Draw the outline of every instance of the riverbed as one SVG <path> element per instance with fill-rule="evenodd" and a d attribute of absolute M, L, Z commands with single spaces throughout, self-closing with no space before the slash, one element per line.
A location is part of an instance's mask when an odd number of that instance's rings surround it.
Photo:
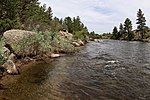
<path fill-rule="evenodd" d="M 29 68 L 21 73 L 21 75 L 17 76 L 16 81 L 6 85 L 5 89 L 1 90 L 0 99 L 9 100 L 150 100 L 150 43 L 137 42 L 135 41 L 130 42 L 126 41 L 105 40 L 101 40 L 98 42 L 90 42 L 83 47 L 81 51 L 77 52 L 74 54 L 64 56 L 59 58 L 53 59 L 53 61 L 49 63 L 41 62 L 37 64 L 34 64 Z"/>

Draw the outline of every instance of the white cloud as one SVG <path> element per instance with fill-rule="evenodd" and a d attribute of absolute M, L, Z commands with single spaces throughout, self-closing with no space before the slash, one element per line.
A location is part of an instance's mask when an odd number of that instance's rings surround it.
<path fill-rule="evenodd" d="M 98 33 L 105 32 L 111 32 L 113 27 L 120 24 L 124 22 L 125 18 L 127 18 L 127 17 L 131 19 L 133 23 L 133 26 L 136 27 L 135 22 L 136 24 L 136 14 L 138 9 L 141 8 L 143 11 L 147 20 L 147 24 L 150 25 L 149 20 L 150 20 L 150 16 L 149 12 L 150 12 L 149 6 L 150 2 L 149 0 L 111 0 L 38 0 L 43 4 L 44 2 L 47 6 L 51 6 L 54 14 L 54 16 L 56 16 L 60 18 L 68 16 L 72 17 L 76 16 L 80 16 L 82 21 L 84 22 L 87 27 L 88 25 L 89 30 L 92 31 L 94 30 L 95 31 Z"/>

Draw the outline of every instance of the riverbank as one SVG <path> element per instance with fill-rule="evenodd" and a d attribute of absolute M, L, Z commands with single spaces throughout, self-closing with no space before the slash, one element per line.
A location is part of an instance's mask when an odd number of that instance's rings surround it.
<path fill-rule="evenodd" d="M 47 65 L 49 65 L 58 59 L 64 58 L 66 56 L 70 56 L 74 55 L 75 52 L 71 52 L 73 53 L 67 53 L 69 54 L 65 53 L 59 55 L 61 56 L 55 58 L 54 56 L 54 58 L 50 57 L 50 54 L 48 57 L 48 55 L 41 57 L 38 56 L 33 59 L 28 61 L 24 59 L 20 60 L 17 60 L 15 64 L 16 64 L 17 67 L 19 67 L 20 73 L 19 75 L 10 75 L 6 73 L 4 75 L 0 81 L 0 84 L 3 84 L 1 85 L 2 87 L 0 89 L 0 100 L 3 99 L 1 100 L 5 99 L 3 100 L 7 99 L 5 100 L 9 99 L 8 100 L 11 98 L 7 98 L 7 94 L 4 93 L 8 91 L 10 92 L 10 87 L 11 89 L 14 85 L 14 88 L 16 83 L 17 83 L 21 84 L 20 83 L 28 81 L 31 81 L 27 79 L 29 78 L 26 79 L 28 80 L 22 80 L 25 79 L 21 77 L 27 76 L 26 77 L 30 77 L 31 72 L 33 76 L 35 72 L 36 74 L 38 70 L 39 74 L 40 72 L 40 69 L 47 71 L 46 70 L 48 71 L 46 66 L 45 70 L 44 68 L 42 68 L 42 66 Z M 85 47 L 83 46 L 79 46 L 81 47 L 76 47 L 76 52 L 77 52 L 83 48 Z M 40 76 L 34 76 L 38 78 Z M 46 74 L 48 73 L 43 72 L 45 73 L 41 72 L 44 74 L 44 73 Z M 15 92 L 17 92 L 20 90 L 18 89 L 19 90 Z M 30 73 L 27 72 L 31 71 L 30 72 Z M 36 66 L 39 65 L 38 67 Z M 19 85 L 17 86 L 20 87 Z M 40 77 L 42 77 L 41 75 Z M 69 62 L 69 59 L 68 60 Z"/>
<path fill-rule="evenodd" d="M 5 96 L 3 95 L 3 91 L 4 92 L 9 88 L 10 84 L 15 84 L 21 76 L 23 72 L 24 73 L 26 71 L 31 69 L 33 65 L 35 65 L 42 62 L 44 63 L 44 61 L 38 60 L 39 61 L 33 60 L 31 61 L 22 63 L 24 62 L 22 61 L 18 61 L 16 64 L 17 67 L 18 65 L 20 72 L 20 74 L 18 75 L 13 75 L 5 74 L 0 81 L 1 86 L 0 89 L 0 100 L 2 99 L 3 100 L 10 100 Z M 49 62 L 51 62 L 50 59 Z"/>
<path fill-rule="evenodd" d="M 37 63 L 42 61 L 46 63 L 50 63 L 52 59 L 56 58 L 69 54 L 71 54 L 79 50 L 80 47 L 86 45 L 84 44 L 86 43 L 81 40 L 76 40 L 74 39 L 72 34 L 67 32 L 60 31 L 59 33 L 55 33 L 55 34 L 48 32 L 45 33 L 41 32 L 39 33 L 22 30 L 10 30 L 6 32 L 5 32 L 2 38 L 3 42 L 1 42 L 2 46 L 1 55 L 3 56 L 4 62 L 1 68 L 5 70 L 2 71 L 1 69 L 2 79 L 2 84 L 5 83 L 10 83 L 6 81 L 13 80 L 13 77 L 16 76 L 16 78 L 19 73 L 20 75 L 25 68 L 26 70 L 25 66 L 28 66 L 28 64 L 33 64 L 31 63 L 35 62 Z"/>
<path fill-rule="evenodd" d="M 1 100 L 5 99 L 3 100 L 7 99 L 5 100 L 9 99 L 8 100 L 10 99 L 6 97 L 7 94 L 4 95 L 4 94 L 8 89 L 9 91 L 10 85 L 18 83 L 21 77 L 24 76 L 24 73 L 29 72 L 27 71 L 32 70 L 31 73 L 35 73 L 37 69 L 38 70 L 40 69 L 35 67 L 37 67 L 37 65 L 42 64 L 49 65 L 50 64 L 57 59 L 61 58 L 62 57 L 69 56 L 70 54 L 70 56 L 74 54 L 75 52 L 73 54 L 73 52 L 68 54 L 66 53 L 60 54 L 60 56 L 58 57 L 50 57 L 51 55 L 48 56 L 48 55 L 42 57 L 38 57 L 38 56 L 31 60 L 31 59 L 27 61 L 28 60 L 23 59 L 21 60 L 17 60 L 15 64 L 19 69 L 20 73 L 19 75 L 10 75 L 6 73 L 4 73 L 4 75 L 0 81 L 1 86 L 0 89 L 0 100 L 3 99 Z M 82 47 L 76 47 L 76 53 L 77 52 L 82 49 L 83 45 Z M 27 77 L 31 77 L 28 75 L 31 75 L 27 73 Z M 42 65 L 39 67 L 41 68 Z M 22 78 L 21 81 L 23 81 Z"/>

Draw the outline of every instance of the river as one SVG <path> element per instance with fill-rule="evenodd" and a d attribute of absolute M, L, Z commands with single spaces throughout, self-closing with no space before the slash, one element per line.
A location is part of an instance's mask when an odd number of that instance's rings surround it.
<path fill-rule="evenodd" d="M 150 43 L 135 42 L 135 41 L 130 42 L 124 41 L 105 40 L 101 40 L 98 42 L 91 42 L 86 45 L 82 50 L 76 53 L 71 55 L 67 55 L 59 58 L 53 59 L 55 60 L 48 64 L 43 63 L 39 63 L 34 65 L 29 69 L 25 71 L 21 74 L 16 82 L 8 85 L 6 90 L 3 91 L 3 96 L 8 98 L 4 100 L 150 100 Z"/>

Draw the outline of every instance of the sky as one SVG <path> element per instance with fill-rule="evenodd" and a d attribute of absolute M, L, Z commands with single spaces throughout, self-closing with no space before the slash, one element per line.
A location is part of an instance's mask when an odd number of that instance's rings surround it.
<path fill-rule="evenodd" d="M 136 23 L 137 13 L 138 9 L 142 9 L 142 10 L 145 15 L 147 22 L 147 26 L 150 26 L 150 0 L 39 0 L 40 3 L 41 1 L 41 5 L 46 4 L 46 5 L 51 7 L 53 11 L 53 16 L 55 16 L 59 18 L 64 18 L 68 16 L 73 17 L 80 16 L 82 22 L 88 27 L 89 31 L 95 31 L 95 32 L 100 34 L 103 33 L 112 32 L 112 30 L 116 25 L 118 28 L 120 23 L 124 23 L 125 19 L 127 18 L 131 19 L 133 25 L 133 29 L 137 27 Z"/>

